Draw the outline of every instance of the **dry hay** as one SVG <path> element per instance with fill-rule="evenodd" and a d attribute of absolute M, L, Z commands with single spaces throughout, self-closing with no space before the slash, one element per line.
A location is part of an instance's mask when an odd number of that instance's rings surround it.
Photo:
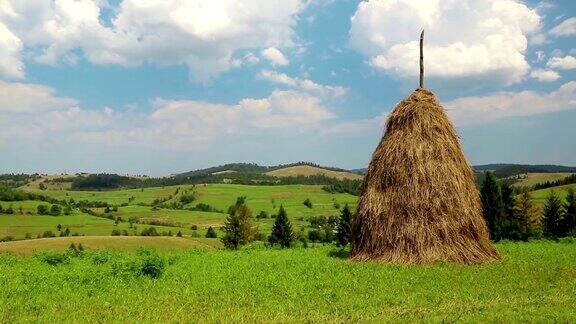
<path fill-rule="evenodd" d="M 477 264 L 497 259 L 498 255 L 491 242 L 483 216 L 479 195 L 475 186 L 474 175 L 464 156 L 454 127 L 432 92 L 424 89 L 418 89 L 396 106 L 388 118 L 385 134 L 374 153 L 363 182 L 362 193 L 353 226 L 353 244 L 351 256 L 353 260 L 361 261 L 374 260 L 396 263 L 428 264 L 439 261 L 447 261 L 465 264 Z"/>

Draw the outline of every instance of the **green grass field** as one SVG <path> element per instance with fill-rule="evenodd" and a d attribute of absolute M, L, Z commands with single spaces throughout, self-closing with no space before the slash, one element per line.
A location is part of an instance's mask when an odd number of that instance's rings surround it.
<path fill-rule="evenodd" d="M 141 220 L 142 224 L 136 224 L 138 230 L 151 226 L 143 223 L 160 221 L 164 224 L 173 226 L 155 226 L 159 232 L 171 232 L 175 235 L 179 230 L 186 236 L 203 236 L 209 226 L 217 228 L 223 225 L 227 216 L 225 213 L 182 210 L 163 208 L 155 210 L 150 206 L 144 206 L 140 204 L 151 204 L 155 199 L 172 197 L 167 203 L 178 200 L 184 191 L 194 192 L 198 199 L 185 207 L 192 207 L 199 203 L 206 203 L 224 212 L 241 196 L 247 197 L 247 204 L 255 216 L 261 211 L 265 211 L 270 215 L 276 214 L 281 204 L 285 207 L 292 222 L 295 231 L 306 226 L 308 217 L 323 215 L 328 216 L 340 214 L 334 203 L 341 207 L 348 203 L 354 208 L 358 197 L 346 194 L 331 194 L 321 190 L 322 186 L 316 185 L 253 186 L 224 184 L 209 184 L 207 185 L 162 187 L 126 190 L 98 191 L 45 190 L 25 189 L 61 200 L 76 200 L 103 201 L 119 207 L 112 215 L 121 217 L 125 222 L 115 225 L 113 220 L 91 216 L 76 210 L 69 216 L 44 216 L 36 215 L 36 209 L 39 204 L 49 204 L 36 201 L 10 202 L 0 202 L 4 208 L 11 206 L 16 211 L 15 215 L 0 214 L 0 238 L 10 236 L 16 239 L 23 239 L 27 236 L 36 237 L 46 231 L 51 231 L 58 235 L 56 227 L 59 223 L 64 228 L 69 228 L 71 232 L 89 236 L 110 235 L 113 230 L 127 231 L 131 234 L 135 233 L 126 221 L 133 217 Z M 254 220 L 260 231 L 268 235 L 274 222 L 273 218 Z M 313 208 L 306 207 L 303 203 L 308 198 L 313 202 Z M 104 212 L 103 208 L 92 209 L 99 213 Z M 197 232 L 189 229 L 194 225 L 198 227 Z M 21 205 L 23 215 L 18 212 Z M 126 203 L 129 206 L 119 206 Z"/>
<path fill-rule="evenodd" d="M 568 185 L 560 186 L 533 191 L 532 192 L 532 196 L 536 202 L 540 204 L 544 204 L 546 199 L 552 190 L 558 194 L 562 199 L 565 199 L 567 192 L 569 188 L 576 190 L 576 184 L 570 184 Z"/>
<path fill-rule="evenodd" d="M 537 184 L 546 182 L 550 181 L 550 182 L 563 179 L 571 175 L 571 173 L 556 172 L 558 173 L 526 173 L 526 177 L 514 183 L 513 186 L 520 187 L 531 187 Z"/>
<path fill-rule="evenodd" d="M 503 260 L 486 265 L 465 267 L 452 264 L 438 264 L 430 266 L 408 266 L 371 263 L 353 263 L 341 258 L 333 246 L 304 249 L 281 250 L 260 248 L 244 249 L 240 251 L 206 250 L 171 251 L 159 252 L 167 263 L 164 273 L 156 280 L 130 272 L 126 264 L 137 257 L 134 252 L 110 252 L 104 260 L 93 252 L 71 259 L 70 263 L 53 266 L 42 262 L 40 257 L 0 256 L 0 322 L 302 322 L 455 322 L 576 322 L 576 243 L 538 241 L 528 243 L 502 243 L 496 244 Z"/>

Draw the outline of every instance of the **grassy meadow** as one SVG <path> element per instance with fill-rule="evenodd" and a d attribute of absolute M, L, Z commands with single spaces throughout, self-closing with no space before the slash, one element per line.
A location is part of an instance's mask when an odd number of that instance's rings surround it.
<path fill-rule="evenodd" d="M 501 242 L 496 245 L 503 259 L 487 265 L 466 267 L 441 263 L 429 266 L 408 266 L 373 263 L 352 263 L 342 258 L 346 254 L 332 246 L 283 250 L 249 247 L 236 251 L 202 249 L 159 251 L 159 256 L 165 264 L 163 273 L 156 280 L 132 271 L 141 258 L 137 252 L 86 252 L 68 257 L 60 264 L 51 266 L 43 254 L 25 257 L 0 253 L 0 322 L 222 322 L 348 322 L 416 321 L 511 322 L 576 322 L 576 243 L 565 240 L 561 242 L 539 241 L 524 243 Z"/>
<path fill-rule="evenodd" d="M 113 230 L 125 231 L 132 236 L 144 228 L 156 227 L 158 232 L 171 232 L 174 236 L 179 230 L 185 236 L 203 237 L 208 227 L 218 228 L 224 224 L 228 207 L 236 202 L 237 197 L 243 196 L 247 197 L 247 204 L 255 217 L 261 210 L 271 215 L 275 215 L 282 204 L 285 208 L 292 222 L 295 231 L 307 225 L 307 219 L 312 216 L 336 216 L 340 211 L 335 207 L 349 204 L 354 207 L 358 198 L 348 194 L 332 194 L 322 190 L 322 185 L 285 185 L 271 186 L 220 184 L 208 184 L 206 185 L 192 185 L 157 187 L 140 189 L 97 191 L 78 191 L 55 189 L 44 190 L 23 188 L 24 190 L 48 196 L 60 200 L 90 201 L 103 202 L 116 206 L 118 210 L 111 213 L 115 217 L 121 217 L 123 221 L 117 224 L 111 219 L 97 217 L 84 213 L 77 209 L 70 215 L 51 216 L 35 214 L 39 204 L 51 205 L 40 201 L 0 202 L 4 208 L 11 206 L 16 214 L 0 214 L 0 238 L 10 236 L 17 240 L 29 237 L 35 238 L 48 230 L 58 235 L 56 228 L 59 223 L 63 229 L 68 228 L 72 234 L 91 236 L 106 236 L 111 234 Z M 172 202 L 177 202 L 181 196 L 187 192 L 194 193 L 196 200 L 184 206 L 184 209 L 154 208 L 150 205 L 157 199 L 162 199 L 168 205 Z M 261 232 L 268 234 L 275 220 L 270 218 L 254 220 Z M 193 211 L 188 209 L 202 203 L 216 208 L 219 212 Z M 136 230 L 128 224 L 130 219 L 138 219 L 139 224 L 134 224 Z M 312 201 L 312 208 L 307 207 L 303 203 L 307 198 Z M 104 208 L 90 208 L 98 214 L 104 213 Z M 198 229 L 192 231 L 193 226 Z M 148 224 L 159 224 L 163 226 Z"/>

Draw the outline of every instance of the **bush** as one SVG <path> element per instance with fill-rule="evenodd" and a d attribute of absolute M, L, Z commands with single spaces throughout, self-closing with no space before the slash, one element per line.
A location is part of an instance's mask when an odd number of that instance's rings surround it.
<path fill-rule="evenodd" d="M 42 215 L 47 215 L 49 212 L 48 206 L 42 204 L 37 206 L 37 214 Z"/>
<path fill-rule="evenodd" d="M 43 252 L 36 255 L 36 256 L 41 262 L 54 266 L 62 264 L 69 264 L 70 262 L 70 257 L 69 255 L 65 253 L 49 252 Z"/>
<path fill-rule="evenodd" d="M 58 205 L 54 204 L 50 207 L 50 211 L 49 214 L 53 216 L 59 216 L 61 213 L 61 207 Z"/>
<path fill-rule="evenodd" d="M 150 227 L 141 231 L 141 236 L 159 236 L 159 235 L 155 227 Z"/>
<path fill-rule="evenodd" d="M 111 235 L 112 236 L 121 236 L 121 231 L 117 229 L 113 229 L 115 230 L 112 230 Z"/>
<path fill-rule="evenodd" d="M 154 252 L 146 249 L 142 249 L 137 252 L 140 258 L 140 265 L 139 269 L 141 275 L 147 276 L 154 279 L 160 277 L 164 269 L 165 265 L 165 261 L 158 255 Z"/>
<path fill-rule="evenodd" d="M 46 238 L 55 237 L 55 234 L 51 231 L 45 231 L 42 235 L 43 238 Z"/>
<path fill-rule="evenodd" d="M 306 207 L 311 208 L 313 208 L 313 205 L 310 199 L 308 198 L 306 198 L 306 199 L 303 203 Z"/>
<path fill-rule="evenodd" d="M 198 226 L 197 225 L 193 225 L 189 228 L 192 230 L 197 230 L 198 228 Z"/>
<path fill-rule="evenodd" d="M 96 265 L 104 264 L 106 263 L 112 258 L 112 254 L 110 252 L 106 251 L 97 251 L 92 254 L 92 263 Z"/>
<path fill-rule="evenodd" d="M 269 216 L 267 212 L 265 211 L 260 211 L 258 215 L 255 217 L 258 219 L 265 219 L 269 218 Z"/>
<path fill-rule="evenodd" d="M 217 238 L 217 234 L 216 230 L 212 227 L 210 226 L 207 231 L 205 235 L 206 238 Z"/>

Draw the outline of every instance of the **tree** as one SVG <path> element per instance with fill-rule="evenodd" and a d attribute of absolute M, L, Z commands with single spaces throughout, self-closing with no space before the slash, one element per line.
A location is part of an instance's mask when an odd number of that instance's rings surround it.
<path fill-rule="evenodd" d="M 576 235 L 576 193 L 573 188 L 570 188 L 567 193 L 566 202 L 564 206 L 565 211 L 564 218 L 562 224 L 564 229 L 566 233 L 572 235 Z"/>
<path fill-rule="evenodd" d="M 309 208 L 313 208 L 313 206 L 312 201 L 308 198 L 307 197 L 303 203 L 303 204 Z"/>
<path fill-rule="evenodd" d="M 63 225 L 59 224 L 57 226 L 57 231 L 61 232 L 60 231 L 62 230 L 62 226 Z"/>
<path fill-rule="evenodd" d="M 57 216 L 61 214 L 61 207 L 59 205 L 53 204 L 50 209 L 50 215 L 55 216 Z"/>
<path fill-rule="evenodd" d="M 544 231 L 547 236 L 555 238 L 563 236 L 564 232 L 562 226 L 563 206 L 560 198 L 555 191 L 551 190 L 546 200 L 544 207 L 543 217 L 544 221 Z"/>
<path fill-rule="evenodd" d="M 538 237 L 542 235 L 542 227 L 541 214 L 539 208 L 534 202 L 529 191 L 525 189 L 520 195 L 515 198 L 514 211 L 514 219 L 519 225 L 519 240 L 526 240 L 531 237 Z"/>
<path fill-rule="evenodd" d="M 235 205 L 231 206 L 229 209 L 232 213 L 228 216 L 223 229 L 225 233 L 222 239 L 222 241 L 225 247 L 231 249 L 236 249 L 240 246 L 252 242 L 255 238 L 257 232 L 252 223 L 252 214 L 249 208 L 246 206 L 244 197 L 239 197 Z"/>
<path fill-rule="evenodd" d="M 269 243 L 272 245 L 277 244 L 284 248 L 290 247 L 294 238 L 290 221 L 287 216 L 287 214 L 283 206 L 281 205 L 273 226 L 271 235 L 268 238 Z"/>
<path fill-rule="evenodd" d="M 485 217 L 492 240 L 499 241 L 502 237 L 502 231 L 504 216 L 504 205 L 502 199 L 501 190 L 492 172 L 487 172 L 481 188 L 481 199 Z"/>
<path fill-rule="evenodd" d="M 352 214 L 347 203 L 342 210 L 337 228 L 336 238 L 337 240 L 337 244 L 343 247 L 349 243 L 351 239 L 351 224 Z"/>
<path fill-rule="evenodd" d="M 206 234 L 205 235 L 206 238 L 217 238 L 217 233 L 214 228 L 210 226 L 207 230 Z"/>

